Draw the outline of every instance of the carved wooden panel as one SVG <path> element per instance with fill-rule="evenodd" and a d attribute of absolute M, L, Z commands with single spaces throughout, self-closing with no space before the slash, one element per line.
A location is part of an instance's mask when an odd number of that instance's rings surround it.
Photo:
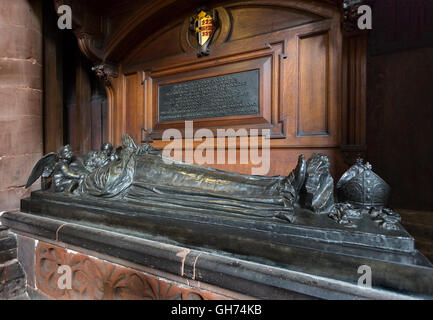
<path fill-rule="evenodd" d="M 158 123 L 158 88 L 162 85 L 256 69 L 260 69 L 260 114 L 256 116 L 231 116 L 194 120 L 194 128 L 209 128 L 214 131 L 219 128 L 271 129 L 271 148 L 283 148 L 312 146 L 319 147 L 337 147 L 339 143 L 339 118 L 340 90 L 341 54 L 340 13 L 327 8 L 291 1 L 276 1 L 272 3 L 257 1 L 235 2 L 217 8 L 221 25 L 212 44 L 210 57 L 197 58 L 188 29 L 189 18 L 173 21 L 144 41 L 126 57 L 122 65 L 124 76 L 120 76 L 117 82 L 125 83 L 122 105 L 115 108 L 125 108 L 126 119 L 124 129 L 139 141 L 140 129 L 128 119 L 136 118 L 142 111 L 144 127 L 150 133 L 157 147 L 162 147 L 166 144 L 160 141 L 163 130 L 171 128 L 184 129 L 184 121 L 174 121 L 167 123 Z M 142 74 L 143 104 L 134 104 L 135 98 L 131 98 L 132 86 L 131 74 Z M 113 128 L 122 128 L 123 119 L 113 118 Z M 121 130 L 116 130 L 115 139 L 120 142 Z"/>
<path fill-rule="evenodd" d="M 143 110 L 138 101 L 139 97 L 140 85 L 137 74 L 131 74 L 125 76 L 125 99 L 124 103 L 127 110 L 126 117 L 126 126 L 127 130 L 126 133 L 130 135 L 134 140 L 138 141 L 139 137 L 139 133 L 142 127 L 143 121 Z"/>
<path fill-rule="evenodd" d="M 39 241 L 36 249 L 35 270 L 37 288 L 50 297 L 61 300 L 190 300 L 227 299 L 227 297 L 208 291 L 191 288 L 151 275 L 82 254 L 68 251 L 64 248 Z M 58 281 L 63 272 L 58 273 L 58 268 L 63 265 L 70 266 L 72 273 L 71 289 L 59 289 Z"/>
<path fill-rule="evenodd" d="M 254 4 L 250 5 L 238 5 L 228 6 L 227 9 L 231 18 L 233 27 L 230 33 L 229 41 L 233 41 L 248 38 L 298 26 L 323 19 L 319 16 L 281 6 L 277 6 Z"/>
<path fill-rule="evenodd" d="M 366 147 L 366 99 L 367 65 L 366 61 L 367 43 L 367 35 L 361 34 L 345 37 L 343 45 L 343 57 L 342 61 L 343 73 L 343 78 L 342 107 L 341 113 L 342 121 L 342 149 L 345 159 L 348 164 L 352 165 L 358 157 L 365 157 Z"/>
<path fill-rule="evenodd" d="M 195 79 L 203 79 L 211 77 L 258 69 L 259 71 L 259 115 L 253 115 L 229 116 L 224 117 L 199 119 L 194 119 L 194 128 L 204 127 L 212 129 L 221 128 L 232 128 L 234 124 L 247 128 L 268 128 L 272 130 L 272 136 L 277 137 L 283 137 L 283 133 L 281 129 L 279 116 L 280 112 L 279 107 L 279 93 L 277 89 L 280 70 L 280 61 L 281 57 L 279 55 L 282 51 L 282 44 L 277 44 L 271 48 L 258 51 L 253 54 L 238 55 L 234 58 L 225 59 L 212 64 L 206 63 L 198 63 L 193 66 L 170 69 L 159 72 L 155 72 L 150 74 L 152 81 L 152 97 L 151 106 L 146 106 L 146 117 L 151 118 L 151 126 L 144 129 L 152 133 L 152 137 L 159 140 L 164 129 L 177 128 L 182 129 L 185 125 L 184 121 L 158 122 L 158 88 L 162 85 L 187 81 Z M 273 75 L 276 80 L 274 83 L 273 79 Z"/>
<path fill-rule="evenodd" d="M 329 103 L 328 98 L 329 82 L 329 33 L 326 32 L 299 37 L 298 44 L 299 73 L 298 77 L 299 89 L 299 96 L 297 122 L 297 136 L 302 136 L 329 135 L 328 127 L 329 125 L 328 113 Z"/>
<path fill-rule="evenodd" d="M 184 51 L 181 43 L 183 27 L 182 22 L 184 21 L 177 21 L 173 24 L 175 25 L 171 24 L 167 27 L 159 30 L 140 45 L 135 51 L 134 57 L 138 61 L 148 61 L 160 59 L 163 57 L 174 56 L 172 55 L 182 54 Z"/>
<path fill-rule="evenodd" d="M 182 122 L 159 123 L 157 110 L 158 90 L 160 85 L 227 74 L 243 70 L 260 69 L 260 115 L 217 117 L 193 121 L 195 130 L 205 127 L 214 131 L 218 128 L 271 129 L 271 174 L 287 172 L 291 170 L 299 153 L 324 152 L 340 163 L 340 152 L 342 121 L 342 63 L 341 2 L 332 0 L 312 1 L 286 0 L 215 1 L 206 1 L 209 9 L 216 9 L 219 15 L 220 25 L 212 42 L 210 55 L 198 59 L 195 47 L 197 39 L 188 31 L 189 19 L 201 3 L 197 0 L 160 1 L 156 3 L 121 0 L 109 0 L 100 12 L 90 10 L 88 15 L 101 15 L 109 24 L 100 43 L 90 42 L 88 33 L 80 43 L 84 53 L 101 53 L 99 63 L 109 63 L 117 66 L 118 76 L 108 77 L 107 90 L 109 103 L 108 121 L 109 139 L 116 144 L 120 144 L 122 134 L 129 133 L 139 145 L 142 137 L 142 129 L 146 129 L 154 139 L 153 146 L 163 148 L 168 142 L 161 141 L 162 132 L 168 128 L 183 128 Z M 246 172 L 243 164 L 214 164 L 218 168 Z M 75 0 L 65 0 L 74 6 Z M 335 171 L 339 173 L 346 168 L 339 168 Z"/>

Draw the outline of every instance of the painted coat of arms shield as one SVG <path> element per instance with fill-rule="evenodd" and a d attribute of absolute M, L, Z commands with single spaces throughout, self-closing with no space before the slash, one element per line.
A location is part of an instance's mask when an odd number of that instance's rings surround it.
<path fill-rule="evenodd" d="M 212 40 L 216 30 L 218 27 L 218 20 L 217 11 L 215 10 L 210 11 L 202 8 L 196 11 L 198 12 L 190 19 L 190 30 L 196 37 L 198 45 L 197 52 L 197 57 L 205 56 L 209 55 L 210 51 L 210 44 Z"/>

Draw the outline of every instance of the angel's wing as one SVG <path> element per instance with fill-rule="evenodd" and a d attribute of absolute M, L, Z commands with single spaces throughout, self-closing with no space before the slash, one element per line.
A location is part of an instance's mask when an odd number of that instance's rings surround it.
<path fill-rule="evenodd" d="M 49 176 L 54 168 L 54 166 L 56 162 L 56 153 L 52 152 L 44 156 L 37 162 L 32 171 L 28 179 L 27 183 L 25 187 L 27 188 L 30 186 L 44 173 L 44 176 Z M 49 171 L 51 172 L 47 172 L 47 170 Z"/>

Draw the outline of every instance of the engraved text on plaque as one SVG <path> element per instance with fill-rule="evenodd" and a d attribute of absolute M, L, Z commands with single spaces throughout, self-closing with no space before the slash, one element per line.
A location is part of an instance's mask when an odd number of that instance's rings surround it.
<path fill-rule="evenodd" d="M 205 118 L 221 117 L 239 115 L 259 114 L 259 69 L 253 70 L 187 81 L 163 85 L 159 86 L 159 122 L 186 120 Z"/>

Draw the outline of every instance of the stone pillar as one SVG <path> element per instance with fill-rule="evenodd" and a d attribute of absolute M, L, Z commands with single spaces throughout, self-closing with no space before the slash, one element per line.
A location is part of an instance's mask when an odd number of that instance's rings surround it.
<path fill-rule="evenodd" d="M 24 186 L 33 166 L 42 155 L 43 143 L 42 104 L 42 79 L 43 75 L 42 64 L 42 0 L 2 0 L 0 4 L 0 212 L 18 209 L 21 198 L 26 197 L 30 194 L 30 190 L 26 190 Z"/>

